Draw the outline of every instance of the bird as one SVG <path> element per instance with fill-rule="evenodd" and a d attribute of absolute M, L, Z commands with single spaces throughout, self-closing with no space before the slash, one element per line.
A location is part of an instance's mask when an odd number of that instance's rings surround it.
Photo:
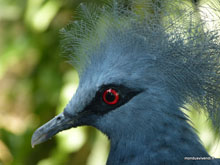
<path fill-rule="evenodd" d="M 220 30 L 214 27 L 220 19 L 214 16 L 220 13 L 218 9 L 219 2 L 212 0 L 211 5 L 203 6 L 199 2 L 191 3 L 184 1 L 142 0 L 144 1 L 129 2 L 129 5 L 124 5 L 117 1 L 100 7 L 82 4 L 79 8 L 80 18 L 72 22 L 61 30 L 62 39 L 61 46 L 63 53 L 69 56 L 70 61 L 78 72 L 80 79 L 78 89 L 64 109 L 64 111 L 36 130 L 33 135 L 31 142 L 33 146 L 46 141 L 61 131 L 85 125 L 95 127 L 107 136 L 110 142 L 110 151 L 106 164 L 111 165 L 184 164 L 220 164 L 220 162 L 209 155 L 202 144 L 193 126 L 189 124 L 190 119 L 181 109 L 189 110 L 185 104 L 200 105 L 199 111 L 204 111 L 218 133 L 220 128 Z M 211 13 L 213 17 L 204 17 Z"/>

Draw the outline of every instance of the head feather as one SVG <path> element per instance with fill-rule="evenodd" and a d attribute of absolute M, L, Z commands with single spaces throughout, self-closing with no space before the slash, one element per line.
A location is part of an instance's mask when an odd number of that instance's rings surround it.
<path fill-rule="evenodd" d="M 82 18 L 71 23 L 64 29 L 60 30 L 63 37 L 62 44 L 63 52 L 69 56 L 71 62 L 81 75 L 84 71 L 91 61 L 91 57 L 96 56 L 97 52 L 100 48 L 116 41 L 120 41 L 122 47 L 126 47 L 126 44 L 132 45 L 131 42 L 138 43 L 144 43 L 148 50 L 148 52 L 152 52 L 154 59 L 154 67 L 162 73 L 165 77 L 164 81 L 169 89 L 179 102 L 180 104 L 189 103 L 199 103 L 208 114 L 214 125 L 218 129 L 220 129 L 220 31 L 218 27 L 220 20 L 220 3 L 214 0 L 209 3 L 198 3 L 194 4 L 186 0 L 178 1 L 167 0 L 166 3 L 162 0 L 140 0 L 135 3 L 131 3 L 128 8 L 114 2 L 113 4 L 106 7 L 99 8 L 92 6 L 86 7 L 82 4 L 80 9 Z M 216 16 L 209 19 L 205 17 L 211 13 Z M 214 26 L 211 29 L 210 24 Z"/>

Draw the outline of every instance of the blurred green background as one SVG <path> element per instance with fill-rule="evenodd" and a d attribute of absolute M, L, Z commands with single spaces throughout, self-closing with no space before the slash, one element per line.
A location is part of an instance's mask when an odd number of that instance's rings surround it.
<path fill-rule="evenodd" d="M 60 56 L 60 52 L 59 43 L 60 39 L 59 30 L 75 18 L 75 10 L 81 1 L 67 0 L 0 0 L 0 164 L 29 165 L 52 165 L 71 164 L 72 161 L 75 164 L 102 164 L 105 160 L 107 156 L 108 148 L 107 138 L 93 128 L 87 127 L 75 129 L 61 133 L 51 140 L 32 149 L 30 144 L 31 136 L 34 130 L 63 110 L 76 89 L 78 82 L 78 77 L 76 72 L 64 57 Z M 100 4 L 100 1 L 92 1 L 95 3 Z"/>
<path fill-rule="evenodd" d="M 60 133 L 50 140 L 32 149 L 30 144 L 31 136 L 35 129 L 46 122 L 57 114 L 61 112 L 76 90 L 78 83 L 78 75 L 74 69 L 60 53 L 59 42 L 60 41 L 59 30 L 67 25 L 70 21 L 75 19 L 77 15 L 76 8 L 82 0 L 0 0 L 0 164 L 9 165 L 58 165 L 65 164 L 88 165 L 104 165 L 107 158 L 109 147 L 109 143 L 104 135 L 93 128 L 89 127 L 84 127 L 73 129 Z M 206 125 L 204 116 L 195 112 L 191 113 L 196 128 L 200 131 L 200 136 L 210 154 L 216 157 L 220 157 L 220 149 L 218 139 L 216 139 L 214 133 L 210 133 L 210 124 Z M 100 0 L 91 1 L 99 5 L 104 2 Z"/>

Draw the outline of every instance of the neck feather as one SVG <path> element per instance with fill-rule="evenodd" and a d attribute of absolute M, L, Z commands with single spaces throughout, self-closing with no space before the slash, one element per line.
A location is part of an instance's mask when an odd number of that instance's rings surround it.
<path fill-rule="evenodd" d="M 140 119 L 135 124 L 135 128 L 132 130 L 128 130 L 126 134 L 119 134 L 119 136 L 109 136 L 111 144 L 111 148 L 108 161 L 108 164 L 131 164 L 137 162 L 145 164 L 148 162 L 162 163 L 165 161 L 179 162 L 183 162 L 185 157 L 207 157 L 209 156 L 200 142 L 200 141 L 193 128 L 187 123 L 187 119 L 184 114 L 173 101 L 167 102 L 162 101 L 164 100 L 159 100 L 160 103 L 163 103 L 163 107 L 158 104 L 154 104 L 155 106 L 148 107 L 150 104 L 146 105 L 147 108 L 141 112 L 148 113 L 147 115 L 143 114 L 135 117 Z M 153 113 L 148 112 L 152 111 Z M 139 121 L 142 119 L 142 122 Z"/>

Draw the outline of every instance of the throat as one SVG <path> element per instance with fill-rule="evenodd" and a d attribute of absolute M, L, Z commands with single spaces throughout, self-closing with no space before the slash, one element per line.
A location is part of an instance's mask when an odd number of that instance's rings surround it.
<path fill-rule="evenodd" d="M 141 164 L 145 164 L 150 162 L 161 163 L 169 161 L 181 163 L 184 161 L 184 157 L 200 157 L 202 156 L 207 157 L 209 156 L 200 142 L 192 127 L 186 122 L 186 118 L 181 115 L 176 115 L 166 114 L 176 119 L 174 120 L 168 120 L 164 121 L 160 120 L 152 126 L 147 125 L 144 127 L 138 126 L 139 130 L 133 130 L 133 133 L 122 137 L 110 137 L 111 148 L 107 164 L 134 164 L 138 162 Z"/>

